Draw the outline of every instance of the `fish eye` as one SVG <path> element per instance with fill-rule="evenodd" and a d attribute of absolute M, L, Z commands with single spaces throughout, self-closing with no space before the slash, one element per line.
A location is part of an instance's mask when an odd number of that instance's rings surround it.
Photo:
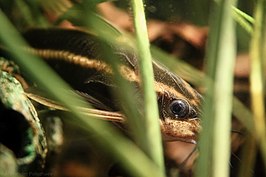
<path fill-rule="evenodd" d="M 173 100 L 170 104 L 169 107 L 171 112 L 175 117 L 176 118 L 186 118 L 188 115 L 190 111 L 190 107 L 188 102 L 185 100 L 179 99 L 175 99 L 177 100 Z"/>

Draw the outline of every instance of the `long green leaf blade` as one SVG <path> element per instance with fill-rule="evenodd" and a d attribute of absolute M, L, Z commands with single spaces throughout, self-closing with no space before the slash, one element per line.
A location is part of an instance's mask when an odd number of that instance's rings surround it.
<path fill-rule="evenodd" d="M 161 136 L 159 122 L 159 117 L 158 108 L 155 91 L 154 90 L 155 86 L 154 81 L 154 75 L 152 67 L 152 59 L 151 55 L 147 29 L 144 10 L 143 1 L 141 0 L 132 0 L 132 6 L 136 33 L 137 43 L 137 47 L 140 60 L 139 61 L 141 78 L 142 82 L 142 88 L 144 93 L 145 121 L 144 127 L 145 127 L 147 134 L 147 143 L 150 148 L 148 154 L 154 161 L 162 172 L 164 171 L 164 168 L 162 152 Z"/>
<path fill-rule="evenodd" d="M 265 11 L 266 1 L 264 0 L 258 0 L 257 3 L 254 15 L 255 21 L 254 28 L 254 32 L 251 41 L 250 51 L 251 63 L 250 83 L 251 99 L 252 109 L 254 113 L 254 120 L 256 136 L 263 158 L 265 167 L 266 169 L 266 140 L 265 109 L 265 105 L 264 98 L 265 100 L 264 89 L 264 80 L 263 75 L 264 77 L 265 68 L 263 68 L 265 60 L 262 59 L 265 57 L 264 44 L 265 46 L 265 25 L 266 9 Z"/>
<path fill-rule="evenodd" d="M 230 144 L 231 117 L 232 105 L 233 74 L 233 70 L 235 54 L 235 40 L 233 22 L 231 12 L 231 0 L 221 0 L 214 2 L 214 11 L 216 13 L 211 16 L 211 26 L 208 46 L 207 61 L 207 65 L 209 77 L 206 81 L 207 89 L 205 96 L 204 112 L 203 117 L 203 130 L 200 139 L 200 149 L 204 150 L 200 155 L 198 163 L 197 162 L 196 176 L 201 177 L 212 176 L 221 177 L 225 177 L 229 175 Z"/>

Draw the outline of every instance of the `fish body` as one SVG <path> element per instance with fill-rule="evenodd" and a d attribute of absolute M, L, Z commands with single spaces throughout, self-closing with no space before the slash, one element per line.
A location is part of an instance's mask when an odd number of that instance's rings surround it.
<path fill-rule="evenodd" d="M 112 81 L 113 69 L 104 59 L 102 43 L 97 36 L 79 30 L 55 29 L 33 29 L 22 34 L 31 47 L 28 51 L 42 58 L 67 82 L 76 90 L 89 100 L 95 109 L 109 112 L 111 116 L 114 111 L 116 114 L 120 111 L 119 104 L 116 104 L 116 100 L 113 96 L 110 88 L 116 87 Z M 194 143 L 200 130 L 200 109 L 201 95 L 180 77 L 172 73 L 160 64 L 153 61 L 154 79 L 155 91 L 156 91 L 160 116 L 160 123 L 163 136 L 166 140 L 177 140 Z M 118 47 L 111 46 L 113 54 L 122 62 L 119 66 L 119 71 L 124 78 L 135 85 L 140 89 L 141 81 L 138 66 L 138 58 L 135 53 Z"/>

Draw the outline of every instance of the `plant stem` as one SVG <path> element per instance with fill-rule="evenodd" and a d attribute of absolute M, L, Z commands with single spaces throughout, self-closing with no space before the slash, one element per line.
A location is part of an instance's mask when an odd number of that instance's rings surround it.
<path fill-rule="evenodd" d="M 254 32 L 251 41 L 250 52 L 251 62 L 250 85 L 252 109 L 254 113 L 254 121 L 256 133 L 256 138 L 261 150 L 264 163 L 266 168 L 266 138 L 265 115 L 265 104 L 264 100 L 265 98 L 264 94 L 263 75 L 264 77 L 263 70 L 263 58 L 265 57 L 263 49 L 264 44 L 265 22 L 266 10 L 265 12 L 266 0 L 258 0 L 257 3 L 254 16 L 255 20 L 254 27 Z"/>
<path fill-rule="evenodd" d="M 143 87 L 144 101 L 145 113 L 144 111 L 145 122 L 144 126 L 146 130 L 147 134 L 147 143 L 150 148 L 148 154 L 154 161 L 157 164 L 161 171 L 164 171 L 164 167 L 163 162 L 161 136 L 159 122 L 159 116 L 157 103 L 156 96 L 154 89 L 154 75 L 152 65 L 152 59 L 151 55 L 146 23 L 144 9 L 142 0 L 132 0 L 132 7 L 133 11 L 137 42 L 137 47 L 140 60 L 139 62 L 141 78 Z"/>
<path fill-rule="evenodd" d="M 214 7 L 213 11 L 215 14 L 211 15 L 211 22 L 210 33 L 208 41 L 207 56 L 207 71 L 209 76 L 206 81 L 207 90 L 205 96 L 205 101 L 203 107 L 203 120 L 202 125 L 203 129 L 200 138 L 199 147 L 205 151 L 201 153 L 197 164 L 196 175 L 198 177 L 214 176 L 217 177 L 227 177 L 229 174 L 230 146 L 231 116 L 232 107 L 233 103 L 232 104 L 233 74 L 233 69 L 235 57 L 235 47 L 236 49 L 234 30 L 231 7 L 232 4 L 230 0 L 220 0 L 213 2 Z"/>

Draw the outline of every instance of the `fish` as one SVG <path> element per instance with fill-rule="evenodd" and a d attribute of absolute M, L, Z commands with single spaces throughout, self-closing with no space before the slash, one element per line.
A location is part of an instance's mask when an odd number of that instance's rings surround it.
<path fill-rule="evenodd" d="M 112 89 L 119 89 L 112 80 L 114 74 L 113 69 L 109 62 L 104 58 L 102 43 L 98 36 L 90 33 L 75 29 L 47 28 L 49 29 L 31 29 L 22 34 L 30 46 L 28 50 L 31 53 L 42 58 L 79 94 L 83 97 L 91 104 L 93 108 L 84 110 L 84 113 L 98 116 L 98 118 L 114 122 L 125 123 L 126 119 L 119 106 L 118 101 L 112 93 Z M 153 60 L 152 63 L 154 74 L 154 87 L 157 97 L 159 116 L 159 120 L 163 139 L 167 141 L 181 141 L 196 144 L 197 138 L 201 129 L 200 122 L 201 106 L 202 96 L 193 87 L 179 76 L 171 72 L 161 64 Z M 108 44 L 112 50 L 112 52 L 120 62 L 118 69 L 122 77 L 134 85 L 137 90 L 141 88 L 141 81 L 138 64 L 138 57 L 136 53 L 125 48 Z M 35 101 L 47 106 L 62 110 L 67 110 L 62 105 L 40 95 L 28 92 L 28 97 Z"/>

